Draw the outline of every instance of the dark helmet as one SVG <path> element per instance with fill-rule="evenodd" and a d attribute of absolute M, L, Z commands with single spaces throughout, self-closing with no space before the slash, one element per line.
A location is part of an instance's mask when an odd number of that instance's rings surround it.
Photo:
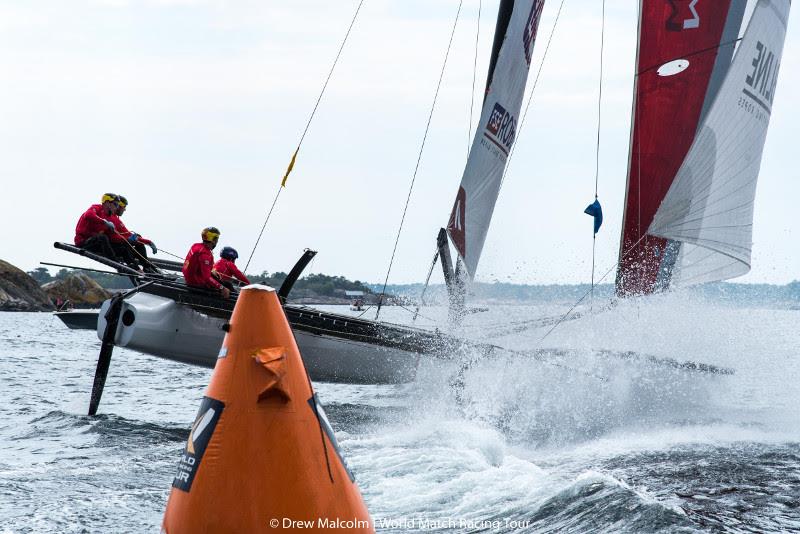
<path fill-rule="evenodd" d="M 221 250 L 220 255 L 222 258 L 227 259 L 231 261 L 235 261 L 238 257 L 238 253 L 233 247 L 227 246 Z"/>
<path fill-rule="evenodd" d="M 127 200 L 124 196 L 120 195 L 118 195 L 118 203 L 121 207 L 125 207 L 128 205 L 128 201 Z"/>
<path fill-rule="evenodd" d="M 215 227 L 206 227 L 201 233 L 201 240 L 208 242 L 212 242 L 216 244 L 219 239 L 221 232 Z"/>

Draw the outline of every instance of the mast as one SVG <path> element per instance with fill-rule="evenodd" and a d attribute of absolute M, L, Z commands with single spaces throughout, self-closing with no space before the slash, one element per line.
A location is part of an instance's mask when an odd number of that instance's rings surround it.
<path fill-rule="evenodd" d="M 502 44 L 505 37 L 514 7 L 514 0 L 501 0 L 499 5 L 495 31 L 487 76 L 484 97 L 484 103 L 492 82 L 495 68 Z"/>
<path fill-rule="evenodd" d="M 731 58 L 747 0 L 717 0 L 713 2 L 666 2 L 662 0 L 642 0 L 640 4 L 638 43 L 625 205 L 616 286 L 617 296 L 647 294 L 668 287 L 672 278 L 674 265 L 681 252 L 680 244 L 648 233 L 649 228 L 691 146 L 703 118 L 714 101 L 731 63 Z"/>
<path fill-rule="evenodd" d="M 466 287 L 473 280 L 496 202 L 505 166 L 516 136 L 517 124 L 544 0 L 501 0 L 487 78 L 486 89 L 479 123 L 447 226 L 446 232 L 457 253 L 454 271 L 450 271 L 443 264 L 451 303 L 451 318 L 456 318 L 463 310 Z"/>

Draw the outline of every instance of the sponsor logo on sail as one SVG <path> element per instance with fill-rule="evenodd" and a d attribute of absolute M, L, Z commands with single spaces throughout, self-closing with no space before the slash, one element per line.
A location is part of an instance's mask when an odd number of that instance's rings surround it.
<path fill-rule="evenodd" d="M 533 4 L 524 29 L 523 36 L 523 41 L 526 61 L 529 67 L 530 66 L 533 48 L 537 34 L 539 22 L 544 3 L 544 0 L 534 0 Z"/>
<path fill-rule="evenodd" d="M 762 42 L 758 41 L 753 52 L 752 69 L 745 77 L 745 84 L 742 90 L 743 95 L 764 111 L 767 115 L 771 114 L 771 108 L 774 98 L 775 90 L 780 63 L 776 55 Z"/>
<path fill-rule="evenodd" d="M 195 475 L 221 415 L 224 405 L 221 401 L 204 396 L 199 412 L 188 437 L 185 450 L 179 462 L 178 470 L 173 481 L 173 487 L 188 492 L 191 488 Z"/>
<path fill-rule="evenodd" d="M 494 144 L 507 156 L 515 138 L 517 122 L 516 118 L 512 115 L 499 103 L 495 103 L 494 107 L 489 117 L 484 134 L 484 137 L 488 138 Z"/>
<path fill-rule="evenodd" d="M 700 27 L 700 18 L 697 9 L 698 0 L 668 0 L 672 11 L 666 24 L 666 28 L 671 31 L 679 31 L 687 29 L 696 29 Z"/>

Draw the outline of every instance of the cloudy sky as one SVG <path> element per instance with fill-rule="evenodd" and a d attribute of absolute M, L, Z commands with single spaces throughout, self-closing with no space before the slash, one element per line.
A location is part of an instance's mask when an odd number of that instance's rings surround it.
<path fill-rule="evenodd" d="M 1 1 L 0 6 L 0 219 L 4 233 L 0 257 L 28 271 L 42 262 L 91 265 L 52 247 L 52 241 L 72 241 L 76 218 L 105 191 L 121 192 L 131 201 L 125 220 L 130 228 L 154 240 L 162 250 L 182 257 L 206 225 L 222 229 L 221 244 L 236 246 L 245 263 L 358 1 L 88 0 Z M 311 270 L 374 282 L 384 279 L 459 0 L 366 0 L 249 271 L 287 271 L 306 246 L 320 251 Z M 499 200 L 477 275 L 478 280 L 538 283 L 589 281 L 591 265 L 591 220 L 581 211 L 593 199 L 596 140 L 601 1 L 566 0 Z M 466 159 L 479 0 L 465 0 L 390 280 L 399 283 L 423 280 L 434 252 L 437 229 L 446 223 Z M 800 177 L 795 157 L 799 108 L 793 96 L 800 90 L 798 7 L 792 12 L 755 206 L 753 270 L 740 281 L 783 283 L 800 278 L 800 218 L 796 217 Z M 597 241 L 598 277 L 614 266 L 617 256 L 626 173 L 638 1 L 610 0 L 607 4 L 599 189 L 606 219 Z M 483 87 L 498 1 L 482 0 L 475 99 Z M 547 0 L 529 81 L 530 89 L 561 0 Z"/>

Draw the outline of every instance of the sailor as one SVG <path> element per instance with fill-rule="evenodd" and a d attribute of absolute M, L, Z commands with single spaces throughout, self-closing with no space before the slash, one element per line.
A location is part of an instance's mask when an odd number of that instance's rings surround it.
<path fill-rule="evenodd" d="M 90 252 L 99 254 L 115 261 L 119 261 L 110 241 L 111 237 L 115 232 L 115 226 L 110 218 L 116 211 L 118 204 L 118 195 L 111 193 L 105 193 L 101 199 L 101 203 L 90 206 L 80 217 L 76 227 L 74 241 L 75 245 Z"/>
<path fill-rule="evenodd" d="M 224 298 L 230 298 L 230 290 L 222 285 L 212 274 L 214 259 L 212 251 L 218 243 L 220 232 L 216 227 L 207 227 L 201 233 L 202 242 L 192 245 L 185 259 L 182 271 L 186 282 L 187 286 L 220 291 Z"/>
<path fill-rule="evenodd" d="M 232 283 L 235 279 L 244 284 L 249 286 L 250 280 L 235 266 L 235 261 L 238 257 L 238 253 L 233 247 L 225 246 L 220 253 L 221 258 L 214 264 L 214 270 L 221 278 L 221 282 L 227 286 L 226 282 Z"/>
<path fill-rule="evenodd" d="M 155 244 L 150 240 L 145 238 L 140 235 L 129 230 L 122 221 L 120 217 L 125 213 L 128 203 L 127 199 L 123 196 L 119 194 L 117 210 L 108 218 L 114 223 L 115 229 L 115 234 L 111 236 L 111 242 L 112 246 L 119 255 L 124 257 L 128 256 L 134 260 L 137 264 L 141 264 L 145 270 L 153 270 L 147 256 L 145 245 L 149 245 L 154 255 L 158 250 Z"/>

